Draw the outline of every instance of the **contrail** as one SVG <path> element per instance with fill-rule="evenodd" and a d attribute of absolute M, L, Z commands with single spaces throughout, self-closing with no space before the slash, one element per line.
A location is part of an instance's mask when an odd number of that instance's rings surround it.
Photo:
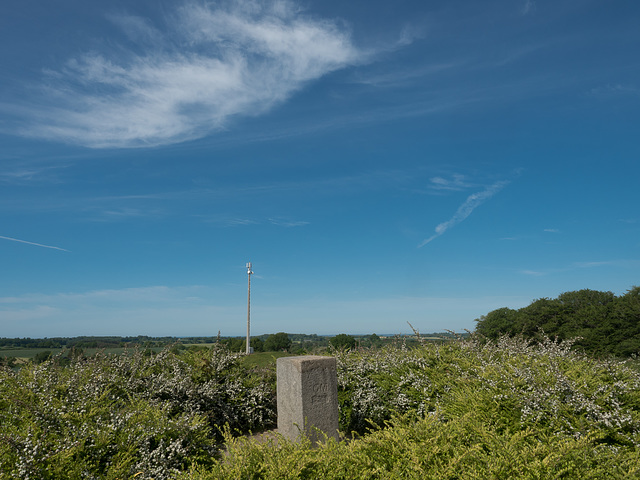
<path fill-rule="evenodd" d="M 428 238 L 418 245 L 419 249 L 444 233 L 450 228 L 465 220 L 472 212 L 472 211 L 486 200 L 490 198 L 501 190 L 510 181 L 500 181 L 488 187 L 488 188 L 481 192 L 470 195 L 467 199 L 458 209 L 451 219 L 438 225 L 435 229 L 435 234 Z"/>
<path fill-rule="evenodd" d="M 0 239 L 3 239 L 18 242 L 41 247 L 58 250 L 68 252 L 70 251 L 59 247 L 46 245 L 27 241 L 9 237 L 4 236 L 0 236 Z"/>

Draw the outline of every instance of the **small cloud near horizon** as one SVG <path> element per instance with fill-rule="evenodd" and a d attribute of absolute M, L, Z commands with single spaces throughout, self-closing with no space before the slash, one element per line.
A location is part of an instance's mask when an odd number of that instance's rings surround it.
<path fill-rule="evenodd" d="M 543 276 L 547 274 L 544 272 L 529 270 L 521 270 L 520 273 L 531 276 Z"/>
<path fill-rule="evenodd" d="M 292 227 L 296 227 L 305 226 L 310 224 L 310 222 L 306 221 L 296 221 L 288 220 L 280 218 L 269 218 L 269 220 L 273 225 L 285 227 L 289 228 Z"/>

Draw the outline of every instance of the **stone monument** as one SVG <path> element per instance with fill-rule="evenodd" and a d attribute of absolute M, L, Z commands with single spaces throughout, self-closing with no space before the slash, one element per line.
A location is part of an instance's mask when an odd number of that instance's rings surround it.
<path fill-rule="evenodd" d="M 277 396 L 278 432 L 286 438 L 297 441 L 303 433 L 314 443 L 324 439 L 323 433 L 330 438 L 339 439 L 338 430 L 338 408 L 336 359 L 332 357 L 308 355 L 310 356 L 283 357 L 277 359 Z"/>

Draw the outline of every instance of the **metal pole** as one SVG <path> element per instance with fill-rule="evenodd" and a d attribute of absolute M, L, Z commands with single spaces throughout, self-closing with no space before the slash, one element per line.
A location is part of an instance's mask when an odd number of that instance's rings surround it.
<path fill-rule="evenodd" d="M 253 273 L 251 270 L 251 263 L 247 263 L 248 283 L 248 291 L 247 314 L 247 323 L 246 346 L 246 355 L 250 354 L 250 304 L 251 274 Z"/>

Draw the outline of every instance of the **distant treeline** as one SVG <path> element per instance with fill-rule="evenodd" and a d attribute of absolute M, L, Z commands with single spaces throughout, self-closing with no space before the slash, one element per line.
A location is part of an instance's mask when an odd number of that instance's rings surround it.
<path fill-rule="evenodd" d="M 29 348 L 113 348 L 139 345 L 137 346 L 151 347 L 162 346 L 178 342 L 183 342 L 188 339 L 175 337 L 161 337 L 139 336 L 133 337 L 103 336 L 81 336 L 77 337 L 60 337 L 39 339 L 25 338 L 0 338 L 0 347 Z M 211 337 L 193 337 L 189 339 L 189 343 L 206 343 L 206 340 L 211 341 Z"/>
<path fill-rule="evenodd" d="M 347 334 L 341 334 L 334 336 L 322 336 L 315 334 L 290 334 L 283 332 L 279 333 L 252 337 L 250 345 L 255 352 L 262 352 L 285 351 L 296 354 L 301 354 L 310 352 L 316 349 L 320 349 L 325 348 L 331 345 L 337 348 L 354 348 L 358 346 L 368 348 L 381 346 L 383 341 L 377 334 L 352 336 Z M 223 343 L 232 351 L 244 351 L 246 347 L 246 337 L 232 337 L 219 340 Z"/>
<path fill-rule="evenodd" d="M 0 348 L 50 349 L 73 348 L 77 349 L 139 347 L 149 348 L 160 347 L 176 344 L 181 348 L 186 345 L 220 343 L 224 344 L 232 351 L 240 352 L 246 349 L 246 336 L 232 337 L 209 336 L 189 337 L 173 337 L 129 336 L 125 337 L 113 336 L 80 336 L 78 337 L 60 337 L 39 339 L 25 338 L 0 338 Z M 379 336 L 374 333 L 370 335 L 353 335 L 340 334 L 335 336 L 331 335 L 303 334 L 279 332 L 275 334 L 267 334 L 251 337 L 251 344 L 255 352 L 286 350 L 290 352 L 303 352 L 318 348 L 328 347 L 332 342 L 338 341 L 337 346 L 354 346 L 368 348 L 401 341 L 410 344 L 419 342 L 414 336 L 386 335 Z M 428 334 L 427 340 L 442 341 L 449 340 L 455 336 L 450 333 Z"/>
<path fill-rule="evenodd" d="M 497 309 L 477 319 L 476 332 L 494 340 L 503 334 L 514 335 L 520 334 L 529 338 L 537 338 L 542 332 L 551 338 L 556 337 L 563 340 L 580 337 L 574 345 L 588 353 L 598 355 L 613 355 L 625 357 L 640 353 L 640 287 L 634 286 L 625 295 L 617 296 L 611 292 L 604 292 L 587 289 L 563 293 L 555 299 L 543 298 L 533 301 L 529 306 L 516 310 L 508 308 Z"/>

